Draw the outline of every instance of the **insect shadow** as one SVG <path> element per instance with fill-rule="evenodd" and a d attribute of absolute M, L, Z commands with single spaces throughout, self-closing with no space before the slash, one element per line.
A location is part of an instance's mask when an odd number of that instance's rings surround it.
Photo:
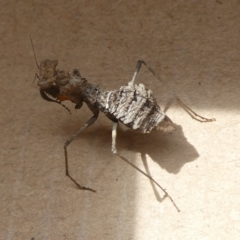
<path fill-rule="evenodd" d="M 161 168 L 172 174 L 176 174 L 180 172 L 182 167 L 187 163 L 191 162 L 197 159 L 200 156 L 194 146 L 190 143 L 188 141 L 184 135 L 181 126 L 177 124 L 177 130 L 172 134 L 161 134 L 161 132 L 153 131 L 148 134 L 143 134 L 135 131 L 129 130 L 124 130 L 120 127 L 118 130 L 118 145 L 119 151 L 118 155 L 122 160 L 134 163 L 136 154 L 140 155 L 141 160 L 144 166 L 144 171 L 150 176 L 152 176 L 148 165 L 148 161 L 153 161 L 157 163 Z M 111 133 L 109 128 L 100 126 L 102 127 L 95 126 L 94 130 L 90 131 L 86 131 L 83 138 L 79 138 L 75 144 L 79 145 L 83 139 L 90 141 L 93 136 L 93 131 L 95 136 L 98 136 L 98 142 L 104 142 L 104 146 L 108 146 L 111 142 L 110 135 Z M 150 181 L 156 197 L 158 201 L 162 201 L 166 196 L 166 195 L 162 198 L 159 193 L 155 185 L 152 181 Z M 64 133 L 66 130 L 66 137 L 68 132 L 65 128 Z M 153 176 L 156 177 L 156 172 Z M 106 170 L 99 170 L 100 172 Z"/>
<path fill-rule="evenodd" d="M 144 166 L 143 171 L 147 173 L 148 176 L 153 177 L 148 165 L 149 161 L 155 161 L 160 167 L 170 173 L 175 174 L 179 173 L 181 169 L 186 163 L 194 161 L 200 156 L 192 144 L 188 142 L 183 133 L 181 125 L 176 125 L 177 130 L 173 133 L 162 133 L 158 131 L 153 131 L 147 134 L 143 134 L 129 129 L 128 130 L 122 129 L 121 124 L 118 133 L 118 141 L 117 141 L 119 152 L 117 156 L 122 160 L 139 165 L 135 158 L 136 154 L 140 155 L 137 161 L 142 161 Z M 95 143 L 98 147 L 95 151 L 100 154 L 102 150 L 108 152 L 108 147 L 111 142 L 111 129 L 108 127 L 101 124 L 84 131 L 82 138 L 77 138 L 71 149 L 81 145 L 82 140 L 83 141 L 91 142 L 95 135 Z M 69 132 L 74 131 L 74 125 L 79 124 L 76 119 L 72 119 L 72 123 L 70 127 L 65 127 L 69 124 L 63 122 L 62 125 L 65 126 L 61 131 L 63 135 L 69 136 Z M 166 194 L 161 196 L 157 188 L 150 178 L 150 183 L 154 192 L 156 199 L 161 202 L 170 195 Z M 103 175 L 103 172 L 108 171 L 106 167 L 100 167 L 94 177 L 96 179 Z M 75 171 L 74 172 L 75 177 L 82 174 Z M 178 211 L 179 210 L 175 203 L 170 199 Z M 114 161 L 118 158 L 114 158 L 110 161 Z M 87 161 L 86 156 L 83 161 Z M 156 173 L 154 173 L 154 177 L 156 177 Z M 74 159 L 79 158 L 75 156 Z M 102 161 L 107 161 L 103 159 Z"/>

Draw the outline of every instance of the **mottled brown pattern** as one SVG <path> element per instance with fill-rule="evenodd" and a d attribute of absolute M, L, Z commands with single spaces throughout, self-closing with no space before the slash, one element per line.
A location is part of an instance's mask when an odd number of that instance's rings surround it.
<path fill-rule="evenodd" d="M 111 91 L 106 91 L 95 85 L 88 83 L 86 79 L 81 77 L 80 73 L 76 68 L 69 72 L 61 71 L 56 69 L 57 64 L 57 60 L 45 60 L 41 62 L 39 69 L 38 84 L 41 95 L 45 100 L 63 105 L 69 112 L 70 110 L 60 102 L 65 100 L 69 100 L 75 104 L 75 109 L 80 109 L 85 102 L 94 115 L 64 143 L 64 148 L 65 158 L 66 176 L 77 185 L 79 189 L 96 192 L 92 189 L 81 185 L 71 176 L 69 172 L 68 155 L 67 148 L 72 141 L 83 131 L 97 120 L 100 111 L 104 113 L 109 119 L 113 121 L 112 134 L 112 153 L 118 154 L 116 144 L 118 121 L 131 129 L 139 131 L 143 133 L 148 133 L 152 130 L 157 129 L 167 132 L 171 132 L 175 130 L 175 126 L 170 119 L 160 108 L 152 94 L 151 90 L 146 89 L 143 84 L 136 84 L 135 79 L 143 63 L 153 75 L 159 80 L 161 80 L 145 61 L 141 60 L 138 61 L 136 67 L 132 80 L 126 85 L 120 87 L 119 89 Z M 216 119 L 208 119 L 199 115 L 181 101 L 179 97 L 165 84 L 168 89 L 187 112 L 195 119 L 201 122 L 206 122 L 213 121 Z M 163 188 L 149 175 L 145 173 L 126 159 L 121 158 L 147 177 L 157 185 L 169 198 L 173 203 L 178 211 L 179 210 L 164 188 Z"/>
<path fill-rule="evenodd" d="M 86 79 L 82 78 L 78 70 L 76 69 L 69 73 L 55 69 L 57 65 L 57 60 L 43 60 L 40 65 L 40 71 L 38 85 L 40 88 L 40 92 L 46 93 L 44 98 L 45 100 L 60 103 L 65 100 L 69 100 L 76 104 L 75 108 L 81 108 L 83 102 L 85 102 L 93 113 L 101 111 L 110 119 L 115 122 L 118 121 L 130 128 L 144 133 L 148 133 L 154 129 L 161 129 L 162 131 L 169 132 L 175 130 L 174 124 L 171 121 L 160 108 L 152 94 L 151 90 L 146 89 L 143 84 L 134 84 L 130 82 L 126 85 L 122 86 L 117 90 L 109 91 L 102 90 L 99 86 L 88 83 Z M 50 95 L 56 99 L 50 99 L 47 95 Z"/>
<path fill-rule="evenodd" d="M 39 75 L 36 75 L 40 92 L 42 98 L 50 102 L 55 102 L 62 105 L 64 107 L 70 112 L 68 108 L 61 103 L 62 101 L 69 100 L 75 104 L 75 109 L 80 109 L 84 101 L 93 113 L 93 116 L 74 134 L 65 142 L 64 147 L 65 158 L 66 176 L 77 185 L 79 189 L 92 191 L 95 192 L 95 190 L 81 185 L 70 175 L 69 170 L 67 147 L 82 131 L 94 123 L 97 119 L 100 111 L 104 113 L 109 119 L 113 121 L 112 136 L 112 152 L 117 155 L 116 141 L 118 121 L 122 123 L 133 130 L 137 130 L 144 133 L 147 133 L 154 129 L 159 129 L 169 132 L 175 130 L 174 124 L 172 122 L 159 107 L 150 90 L 146 89 L 143 84 L 134 84 L 134 81 L 129 82 L 127 85 L 120 87 L 120 89 L 112 91 L 106 91 L 100 88 L 99 86 L 88 83 L 86 79 L 81 77 L 80 72 L 76 69 L 74 69 L 70 72 L 61 71 L 56 69 L 58 62 L 57 60 L 43 60 L 38 68 L 39 68 Z M 144 173 L 137 167 L 130 162 L 126 161 L 132 166 L 151 180 L 168 195 L 166 191 L 150 176 Z M 170 200 L 174 203 L 170 196 L 169 195 Z M 134 75 L 135 77 L 137 72 L 136 70 Z"/>

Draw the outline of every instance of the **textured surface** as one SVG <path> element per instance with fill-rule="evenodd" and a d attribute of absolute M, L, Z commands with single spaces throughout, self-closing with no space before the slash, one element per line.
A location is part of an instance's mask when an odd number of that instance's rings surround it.
<path fill-rule="evenodd" d="M 63 71 L 56 68 L 58 62 L 55 60 L 43 60 L 40 65 L 39 70 L 39 75 L 36 75 L 38 82 L 37 81 L 42 98 L 50 102 L 55 102 L 61 104 L 62 101 L 68 100 L 76 104 L 75 108 L 80 109 L 84 101 L 93 113 L 99 110 L 103 112 L 109 119 L 115 121 L 113 122 L 119 121 L 131 129 L 139 131 L 143 133 L 148 133 L 155 129 L 160 129 L 157 125 L 163 126 L 162 121 L 166 126 L 162 130 L 166 132 L 171 132 L 175 130 L 174 124 L 171 121 L 160 108 L 156 100 L 152 95 L 152 91 L 146 88 L 142 83 L 138 84 L 132 83 L 132 81 L 116 90 L 108 91 L 102 89 L 98 86 L 92 84 L 82 77 L 79 70 L 75 69 L 70 72 Z"/>
<path fill-rule="evenodd" d="M 72 240 L 81 239 L 132 239 L 136 240 L 155 239 L 215 239 L 239 239 L 240 225 L 240 168 L 239 147 L 240 117 L 239 102 L 240 90 L 239 1 L 135 1 L 50 1 L 19 1 L 9 0 L 0 2 L 0 57 L 1 72 L 0 105 L 1 147 L 0 185 L 1 189 L 0 204 L 1 217 L 0 224 L 0 240 L 36 239 Z M 59 69 L 79 69 L 83 77 L 107 90 L 117 89 L 131 80 L 138 59 L 144 59 L 178 94 L 182 100 L 203 116 L 216 118 L 216 122 L 203 124 L 193 121 L 176 103 L 170 104 L 173 96 L 143 67 L 136 82 L 142 83 L 151 90 L 162 108 L 177 126 L 177 130 L 171 134 L 160 134 L 156 131 L 146 134 L 130 131 L 119 130 L 117 145 L 120 154 L 151 174 L 171 195 L 180 209 L 179 214 L 169 200 L 146 179 L 111 152 L 111 122 L 102 114 L 94 125 L 73 142 L 69 148 L 70 172 L 80 183 L 96 189 L 97 193 L 79 191 L 64 175 L 63 144 L 69 136 L 82 126 L 92 115 L 87 106 L 75 111 L 71 104 L 65 104 L 73 111 L 71 116 L 63 107 L 41 100 L 36 82 L 32 84 L 37 69 L 28 35 L 32 36 L 39 64 L 44 59 L 59 59 Z"/>
<path fill-rule="evenodd" d="M 123 86 L 116 90 L 110 91 L 103 91 L 99 97 L 98 103 L 101 107 L 103 112 L 106 112 L 106 114 L 110 114 L 126 126 L 132 129 L 145 133 L 150 133 L 152 129 L 157 129 L 158 124 L 163 121 L 165 117 L 165 113 L 161 110 L 156 100 L 153 96 L 151 91 L 147 89 L 143 84 L 132 84 L 130 81 L 128 84 Z M 175 130 L 174 126 L 171 121 L 166 116 L 166 122 L 168 122 L 169 127 L 165 127 L 166 132 L 170 132 Z"/>

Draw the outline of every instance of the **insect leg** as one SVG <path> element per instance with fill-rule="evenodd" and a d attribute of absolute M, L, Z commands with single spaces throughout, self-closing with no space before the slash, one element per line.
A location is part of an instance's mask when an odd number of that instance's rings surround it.
<path fill-rule="evenodd" d="M 40 93 L 43 99 L 50 102 L 54 102 L 60 104 L 62 106 L 71 114 L 71 112 L 65 105 L 61 103 L 61 101 L 56 100 L 52 99 L 49 97 L 48 96 L 45 92 L 46 91 L 40 90 Z"/>
<path fill-rule="evenodd" d="M 115 155 L 116 154 L 118 153 L 116 147 L 116 140 L 117 132 L 118 122 L 113 122 L 112 133 L 112 151 Z"/>
<path fill-rule="evenodd" d="M 69 172 L 68 157 L 67 148 L 70 143 L 84 130 L 91 125 L 97 120 L 98 116 L 98 112 L 96 113 L 95 113 L 93 117 L 92 117 L 85 123 L 83 127 L 82 127 L 66 141 L 64 145 L 65 160 L 66 176 L 67 176 L 76 184 L 79 189 L 84 190 L 88 190 L 93 192 L 97 192 L 96 191 L 90 188 L 85 187 L 78 184 L 76 180 L 72 178 L 72 177 Z"/>
<path fill-rule="evenodd" d="M 139 72 L 142 65 L 143 64 L 147 67 L 150 72 L 161 82 L 165 85 L 165 86 L 171 93 L 174 97 L 179 103 L 186 112 L 194 119 L 200 122 L 210 122 L 215 121 L 215 118 L 213 118 L 209 119 L 197 114 L 196 112 L 195 112 L 189 107 L 184 103 L 181 100 L 176 94 L 165 82 L 165 81 L 160 78 L 155 72 L 146 62 L 142 60 L 138 60 L 135 70 L 134 74 L 131 81 L 133 85 L 138 73 Z"/>

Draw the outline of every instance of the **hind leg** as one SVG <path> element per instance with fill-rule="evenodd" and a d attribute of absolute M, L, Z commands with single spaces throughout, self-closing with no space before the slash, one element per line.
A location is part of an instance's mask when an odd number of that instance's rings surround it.
<path fill-rule="evenodd" d="M 186 112 L 194 119 L 200 122 L 211 122 L 216 120 L 213 118 L 206 118 L 200 115 L 195 112 L 189 107 L 184 103 L 182 101 L 177 95 L 165 82 L 165 81 L 160 78 L 155 72 L 146 62 L 142 60 L 138 60 L 133 77 L 132 78 L 131 83 L 134 84 L 138 73 L 139 73 L 140 69 L 143 63 L 147 68 L 160 82 L 164 84 L 166 88 L 170 91 L 173 96 L 179 103 Z"/>

